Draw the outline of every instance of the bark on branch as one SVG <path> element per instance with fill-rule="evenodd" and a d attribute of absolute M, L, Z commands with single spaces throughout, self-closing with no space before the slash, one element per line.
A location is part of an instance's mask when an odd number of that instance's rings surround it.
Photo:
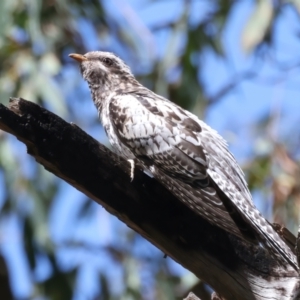
<path fill-rule="evenodd" d="M 175 197 L 161 184 L 139 170 L 135 170 L 133 183 L 130 179 L 130 164 L 117 156 L 104 146 L 99 143 L 75 125 L 66 122 L 52 113 L 31 102 L 21 99 L 13 99 L 8 108 L 0 104 L 0 128 L 14 135 L 22 142 L 27 145 L 28 153 L 32 156 L 49 171 L 66 181 L 102 206 L 160 249 L 167 255 L 175 260 L 211 286 L 224 299 L 297 299 L 299 278 L 295 270 L 289 266 L 283 266 L 276 261 L 261 247 L 239 239 L 210 224 L 190 210 Z"/>

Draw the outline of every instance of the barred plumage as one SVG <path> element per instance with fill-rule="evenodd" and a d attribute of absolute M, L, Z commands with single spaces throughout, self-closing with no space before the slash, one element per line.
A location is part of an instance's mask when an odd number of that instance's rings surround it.
<path fill-rule="evenodd" d="M 298 266 L 295 256 L 270 225 L 261 215 L 254 205 L 242 171 L 233 156 L 229 151 L 225 140 L 206 124 L 192 114 L 166 99 L 154 93 L 140 84 L 133 76 L 128 66 L 120 59 L 111 53 L 94 51 L 84 55 L 74 54 L 69 55 L 80 62 L 82 75 L 89 85 L 93 100 L 98 110 L 101 121 L 112 145 L 121 156 L 139 162 L 159 180 L 167 182 L 166 186 L 182 201 L 193 210 L 213 224 L 231 233 L 243 238 L 245 237 L 245 227 L 249 229 L 249 236 L 253 235 L 269 249 L 274 249 L 278 257 L 286 261 L 298 271 Z"/>

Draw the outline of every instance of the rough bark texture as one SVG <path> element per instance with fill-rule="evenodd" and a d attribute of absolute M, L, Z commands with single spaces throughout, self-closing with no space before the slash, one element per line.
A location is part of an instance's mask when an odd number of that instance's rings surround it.
<path fill-rule="evenodd" d="M 10 102 L 9 109 L 0 104 L 0 128 L 14 135 L 22 142 L 27 145 L 28 153 L 48 170 L 84 193 L 160 249 L 167 255 L 175 260 L 211 286 L 218 294 L 223 299 L 298 299 L 298 292 L 299 278 L 297 272 L 288 265 L 283 265 L 271 258 L 263 248 L 232 236 L 207 222 L 190 210 L 170 193 L 162 184 L 137 169 L 135 170 L 134 181 L 130 181 L 130 164 L 117 156 L 73 124 L 69 124 L 57 116 L 35 104 L 22 99 L 15 99 Z"/>

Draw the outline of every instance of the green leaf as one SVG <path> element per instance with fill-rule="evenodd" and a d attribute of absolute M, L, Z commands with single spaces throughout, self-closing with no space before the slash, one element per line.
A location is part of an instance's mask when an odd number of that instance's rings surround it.
<path fill-rule="evenodd" d="M 251 52 L 263 41 L 267 34 L 271 26 L 273 20 L 274 12 L 274 8 L 271 0 L 258 0 L 257 4 L 253 12 L 248 20 L 246 25 L 244 28 L 241 39 L 242 49 L 247 53 Z"/>
<path fill-rule="evenodd" d="M 290 2 L 296 9 L 299 15 L 300 15 L 300 0 L 291 0 L 286 2 Z"/>

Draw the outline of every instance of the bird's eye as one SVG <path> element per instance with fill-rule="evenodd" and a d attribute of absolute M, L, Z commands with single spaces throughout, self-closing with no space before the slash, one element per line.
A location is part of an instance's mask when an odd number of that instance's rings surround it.
<path fill-rule="evenodd" d="M 102 58 L 102 60 L 101 60 L 104 64 L 108 66 L 112 66 L 113 64 L 113 60 L 109 58 L 105 57 L 107 58 Z"/>

